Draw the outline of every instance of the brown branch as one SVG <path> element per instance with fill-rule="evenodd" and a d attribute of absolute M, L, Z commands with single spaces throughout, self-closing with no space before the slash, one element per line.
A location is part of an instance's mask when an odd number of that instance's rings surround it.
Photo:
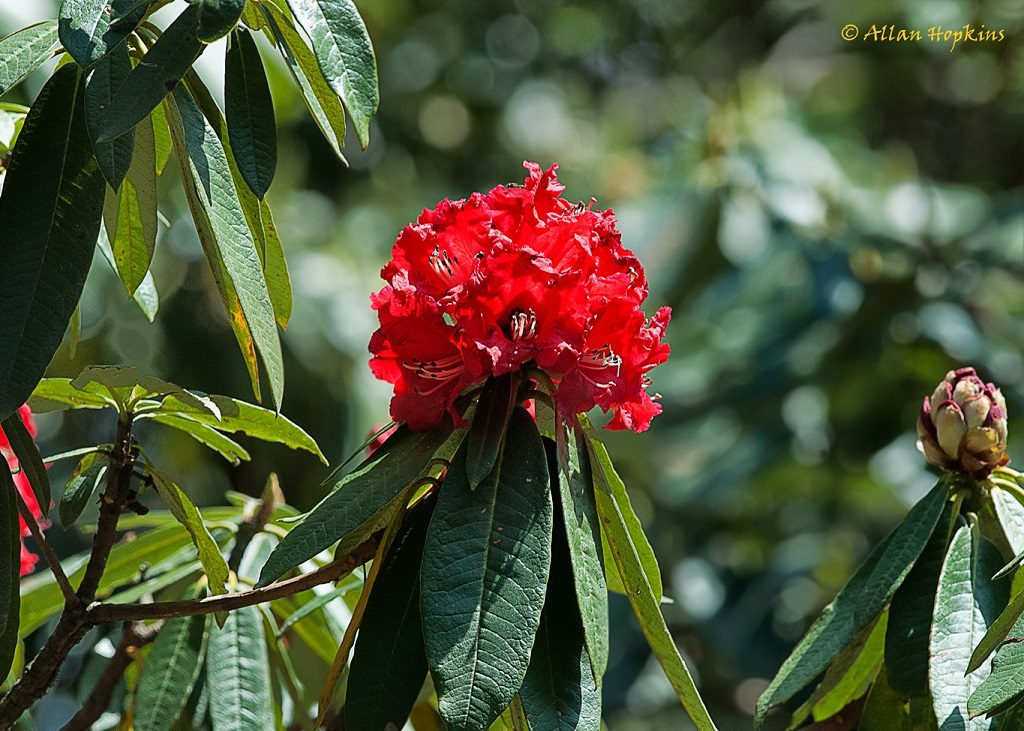
<path fill-rule="evenodd" d="M 232 610 L 289 596 L 322 584 L 339 580 L 373 558 L 379 543 L 379 538 L 375 536 L 363 543 L 346 556 L 312 572 L 260 588 L 242 592 L 212 596 L 199 600 L 186 600 L 159 602 L 147 604 L 94 604 L 86 610 L 86 621 L 91 624 L 125 620 L 138 620 L 200 615 Z"/>
<path fill-rule="evenodd" d="M 126 622 L 118 645 L 113 656 L 109 660 L 95 686 L 83 705 L 64 727 L 62 731 L 87 731 L 100 717 L 110 704 L 113 693 L 122 675 L 134 660 L 135 650 L 152 642 L 161 628 L 161 624 L 148 625 Z"/>
<path fill-rule="evenodd" d="M 40 529 L 35 517 L 30 510 L 19 492 L 15 491 L 17 507 L 22 518 L 28 527 L 33 538 L 39 548 L 63 595 L 67 605 L 78 605 L 80 602 L 55 553 Z"/>

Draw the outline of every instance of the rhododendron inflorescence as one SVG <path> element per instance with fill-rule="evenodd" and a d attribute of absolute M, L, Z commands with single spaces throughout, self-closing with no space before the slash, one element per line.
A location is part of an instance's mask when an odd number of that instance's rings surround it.
<path fill-rule="evenodd" d="M 649 392 L 649 370 L 667 360 L 670 348 L 664 339 L 671 309 L 662 306 L 649 320 L 641 308 L 649 290 L 642 265 L 622 243 L 613 212 L 566 200 L 554 166 L 545 171 L 529 161 L 524 186 L 499 186 L 464 200 L 443 200 L 400 233 L 381 276 L 388 284 L 370 298 L 381 322 L 370 343 L 372 372 L 395 387 L 390 414 L 417 431 L 431 428 L 450 412 L 459 394 L 490 376 L 500 376 L 533 364 L 551 376 L 557 408 L 567 415 L 599 407 L 614 414 L 606 428 L 644 431 L 661 409 Z"/>

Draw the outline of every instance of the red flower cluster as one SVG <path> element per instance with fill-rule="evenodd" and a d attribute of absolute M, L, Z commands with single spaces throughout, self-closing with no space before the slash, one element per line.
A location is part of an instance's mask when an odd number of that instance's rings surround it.
<path fill-rule="evenodd" d="M 381 323 L 370 342 L 371 368 L 376 377 L 395 385 L 390 415 L 419 431 L 436 425 L 466 387 L 533 363 L 548 373 L 556 385 L 555 399 L 559 409 L 575 415 L 596 405 L 615 414 L 607 428 L 644 431 L 661 408 L 647 392 L 649 370 L 667 360 L 670 348 L 663 340 L 671 311 L 663 306 L 649 321 L 640 308 L 649 290 L 642 265 L 622 244 L 613 213 L 563 199 L 555 165 L 545 171 L 533 163 L 524 163 L 529 173 L 524 186 L 498 186 L 485 194 L 475 193 L 465 200 L 443 200 L 402 231 L 381 274 L 387 285 L 370 299 Z"/>
<path fill-rule="evenodd" d="M 22 471 L 14 475 L 15 486 L 30 511 L 41 525 L 45 523 L 42 519 L 43 513 L 39 506 L 27 477 Z M 0 458 L 6 459 L 8 465 L 13 472 L 18 466 L 18 461 L 2 428 L 0 428 Z M 23 576 L 32 572 L 39 557 L 29 551 L 22 542 L 21 548 L 20 573 Z M 33 439 L 37 433 L 32 413 L 28 406 L 24 405 L 19 410 L 19 415 Z M 19 516 L 19 522 L 22 539 L 31 533 L 23 518 Z"/>

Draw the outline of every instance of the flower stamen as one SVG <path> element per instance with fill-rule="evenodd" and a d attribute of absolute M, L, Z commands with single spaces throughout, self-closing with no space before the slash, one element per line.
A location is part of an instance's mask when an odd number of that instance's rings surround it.
<path fill-rule="evenodd" d="M 434 251 L 429 257 L 429 263 L 432 269 L 445 284 L 450 287 L 454 286 L 458 284 L 455 268 L 459 264 L 457 256 L 450 256 L 448 252 L 440 250 L 439 245 L 435 245 Z"/>
<path fill-rule="evenodd" d="M 537 330 L 537 316 L 532 308 L 525 311 L 521 310 L 516 310 L 512 312 L 510 319 L 510 329 L 509 338 L 514 342 L 531 339 L 536 336 Z"/>

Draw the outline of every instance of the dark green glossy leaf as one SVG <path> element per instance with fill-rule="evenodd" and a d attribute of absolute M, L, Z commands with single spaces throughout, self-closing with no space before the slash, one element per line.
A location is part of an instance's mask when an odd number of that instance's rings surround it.
<path fill-rule="evenodd" d="M 885 640 L 885 659 L 890 687 L 906 696 L 927 694 L 928 684 L 929 635 L 939 577 L 948 547 L 952 517 L 951 504 L 947 505 L 927 545 L 911 571 L 893 597 L 889 612 L 889 617 Z"/>
<path fill-rule="evenodd" d="M 206 656 L 206 680 L 211 702 L 208 708 L 214 731 L 251 731 L 276 728 L 272 703 L 272 691 L 269 667 L 269 660 L 262 618 L 256 606 L 248 606 L 229 613 L 223 628 L 211 627 Z"/>
<path fill-rule="evenodd" d="M 277 134 L 273 104 L 265 71 L 256 45 L 248 31 L 240 28 L 232 32 L 225 62 L 225 114 L 231 147 L 241 174 L 250 190 L 262 200 L 272 181 L 277 163 Z"/>
<path fill-rule="evenodd" d="M 21 418 L 20 413 L 16 411 L 9 416 L 0 423 L 0 431 L 6 436 L 8 443 L 16 458 L 19 466 L 27 478 L 40 508 L 45 512 L 49 509 L 51 498 L 51 488 L 47 472 L 33 438 Z"/>
<path fill-rule="evenodd" d="M 1013 632 L 1017 637 L 999 647 L 991 665 L 991 672 L 975 690 L 968 701 L 967 710 L 972 720 L 979 721 L 976 717 L 986 714 L 996 714 L 1019 702 L 1024 692 L 1024 629 L 1023 622 L 1018 622 Z M 997 726 L 997 728 L 1015 728 L 1012 726 Z"/>
<path fill-rule="evenodd" d="M 399 508 L 400 498 L 411 484 L 427 475 L 430 461 L 452 433 L 450 423 L 446 423 L 426 432 L 413 432 L 403 428 L 390 438 L 387 443 L 354 471 L 340 480 L 329 495 L 307 513 L 302 522 L 296 524 L 276 548 L 263 568 L 258 585 L 266 585 L 343 538 L 350 549 L 388 523 Z"/>
<path fill-rule="evenodd" d="M 993 583 L 990 578 L 1002 562 L 995 547 L 966 525 L 960 528 L 952 539 L 939 578 L 930 638 L 929 684 L 935 716 L 942 731 L 985 731 L 992 725 L 984 719 L 968 720 L 967 700 L 988 674 L 985 667 L 967 675 L 966 668 L 974 646 L 1005 604 L 1008 587 L 1006 582 Z"/>
<path fill-rule="evenodd" d="M 0 613 L 0 677 L 6 678 L 10 669 L 18 636 L 20 600 L 19 584 L 20 564 L 20 539 L 19 514 L 16 502 L 16 486 L 6 460 L 0 458 Z"/>
<path fill-rule="evenodd" d="M 573 584 L 573 566 L 565 532 L 561 527 L 561 515 L 555 519 L 553 535 L 551 575 L 539 627 L 525 678 L 519 693 L 520 701 L 531 728 L 537 731 L 599 731 L 601 724 L 601 692 L 596 682 L 584 635 L 584 628 L 575 593 L 570 588 Z"/>
<path fill-rule="evenodd" d="M 427 536 L 421 573 L 423 623 L 426 652 L 438 697 L 439 711 L 451 731 L 466 731 L 487 728 L 512 701 L 525 676 L 544 601 L 550 563 L 553 508 L 545 450 L 532 417 L 522 408 L 513 410 L 502 451 L 488 478 L 474 491 L 469 489 L 465 471 L 466 449 L 458 451 L 443 485 Z"/>
<path fill-rule="evenodd" d="M 50 57 L 58 44 L 57 21 L 44 21 L 26 27 L 3 38 L 0 42 L 0 97 L 23 80 Z"/>
<path fill-rule="evenodd" d="M 370 595 L 354 649 L 346 691 L 345 714 L 349 729 L 366 729 L 403 728 L 428 673 L 424 651 L 420 604 L 419 572 L 426 534 L 433 507 L 434 498 L 429 498 L 408 513 L 385 558 Z"/>
<path fill-rule="evenodd" d="M 314 53 L 325 78 L 343 102 L 352 120 L 361 145 L 365 148 L 369 141 L 369 124 L 379 105 L 379 96 L 376 63 L 370 39 L 359 13 L 352 0 L 288 0 L 288 4 L 299 24 L 304 28 L 311 40 Z"/>
<path fill-rule="evenodd" d="M 556 448 L 558 467 L 558 492 L 572 565 L 572 577 L 579 609 L 583 619 L 583 628 L 589 659 L 593 663 L 592 678 L 599 685 L 608 663 L 608 602 L 602 545 L 593 488 L 593 477 L 585 436 L 573 419 L 573 423 L 559 422 L 557 427 Z"/>
<path fill-rule="evenodd" d="M 115 191 L 119 189 L 131 163 L 135 142 L 135 134 L 133 128 L 115 139 L 104 142 L 97 142 L 102 131 L 102 124 L 107 110 L 116 92 L 132 71 L 131 59 L 126 44 L 119 44 L 96 64 L 90 72 L 86 83 L 85 100 L 86 123 L 95 154 L 105 179 Z"/>
<path fill-rule="evenodd" d="M 903 582 L 917 560 L 934 530 L 948 498 L 948 487 L 941 481 L 925 497 L 912 508 L 905 519 L 874 550 L 809 629 L 759 700 L 755 720 L 760 724 L 769 708 L 787 700 L 817 677 L 858 632 L 874 620 Z"/>
<path fill-rule="evenodd" d="M 70 64 L 56 71 L 37 97 L 15 147 L 0 198 L 0 260 L 5 264 L 0 269 L 0 396 L 0 419 L 5 418 L 28 398 L 60 344 L 79 299 L 92 258 L 100 222 L 105 184 L 88 142 L 84 116 L 84 85 L 78 68 Z"/>
<path fill-rule="evenodd" d="M 650 574 L 644 563 L 627 515 L 623 510 L 623 503 L 616 494 L 618 489 L 608 478 L 615 475 L 603 445 L 597 439 L 589 438 L 594 476 L 594 493 L 599 519 L 628 598 L 650 647 L 663 669 L 685 710 L 700 731 L 712 731 L 715 727 L 707 711 L 686 665 L 674 642 L 661 613 L 659 596 L 650 582 Z"/>
<path fill-rule="evenodd" d="M 198 36 L 204 43 L 210 43 L 228 34 L 238 22 L 245 7 L 245 0 L 194 0 L 199 9 Z"/>
<path fill-rule="evenodd" d="M 136 0 L 64 0 L 61 4 L 59 14 L 59 38 L 66 50 L 81 66 L 90 66 L 117 47 L 136 27 L 146 12 L 149 3 Z"/>
<path fill-rule="evenodd" d="M 169 93 L 176 88 L 182 77 L 198 57 L 205 47 L 197 35 L 199 8 L 192 4 L 168 27 L 135 67 L 116 91 L 101 122 L 96 142 L 104 142 L 115 138 L 131 130 L 151 113 Z"/>
<path fill-rule="evenodd" d="M 284 388 L 284 374 L 281 350 L 272 303 L 266 286 L 259 254 L 248 225 L 222 144 L 188 92 L 178 88 L 173 95 L 175 113 L 171 123 L 172 135 L 193 217 L 199 225 L 200 239 L 223 298 L 249 369 L 255 394 L 259 395 L 259 377 L 255 361 L 257 352 L 266 370 L 273 404 L 279 410 Z"/>
<path fill-rule="evenodd" d="M 58 506 L 59 517 L 62 525 L 68 527 L 74 524 L 101 483 L 107 467 L 107 462 L 104 456 L 96 453 L 91 453 L 83 458 L 76 468 L 65 488 Z"/>
<path fill-rule="evenodd" d="M 298 87 L 309 112 L 336 155 L 344 163 L 348 164 L 342 152 L 344 144 L 346 129 L 344 108 L 339 98 L 327 82 L 319 68 L 316 58 L 299 33 L 280 9 L 271 2 L 259 5 L 267 20 L 268 37 L 275 42 Z"/>
<path fill-rule="evenodd" d="M 199 677 L 205 652 L 209 627 L 208 616 L 173 618 L 166 620 L 157 637 L 143 667 L 136 693 L 134 728 L 138 731 L 169 731 L 182 712 Z"/>
<path fill-rule="evenodd" d="M 503 376 L 489 378 L 483 388 L 467 438 L 466 470 L 470 489 L 475 489 L 489 474 L 494 466 L 502 446 L 510 415 L 515 406 L 518 386 L 509 373 Z"/>

